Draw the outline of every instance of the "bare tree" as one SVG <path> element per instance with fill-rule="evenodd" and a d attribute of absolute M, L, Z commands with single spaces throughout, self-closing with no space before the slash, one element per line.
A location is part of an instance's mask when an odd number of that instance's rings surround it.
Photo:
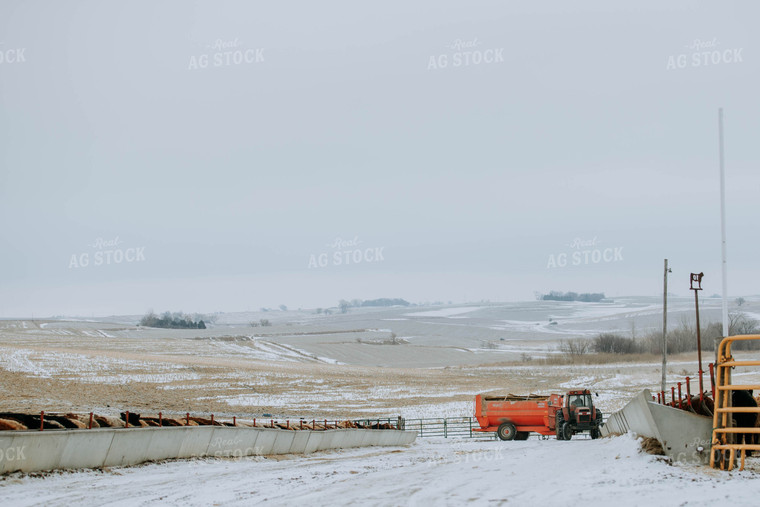
<path fill-rule="evenodd" d="M 591 351 L 591 342 L 585 339 L 577 338 L 578 339 L 561 340 L 559 346 L 559 350 L 563 353 L 572 357 L 579 357 L 585 355 Z"/>
<path fill-rule="evenodd" d="M 756 334 L 758 330 L 758 321 L 750 318 L 743 312 L 733 312 L 729 314 L 729 334 L 733 336 L 736 335 Z"/>

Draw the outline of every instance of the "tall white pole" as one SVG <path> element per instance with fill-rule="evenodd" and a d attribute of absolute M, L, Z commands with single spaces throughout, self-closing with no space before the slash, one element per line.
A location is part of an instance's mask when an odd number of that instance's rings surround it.
<path fill-rule="evenodd" d="M 722 240 L 721 244 L 722 254 L 722 307 L 723 337 L 729 336 L 728 302 L 727 275 L 727 257 L 726 234 L 725 199 L 725 182 L 724 159 L 723 113 L 723 109 L 719 107 L 719 152 L 720 174 L 721 210 L 721 236 Z M 717 342 L 716 344 L 716 355 L 717 353 Z"/>
<path fill-rule="evenodd" d="M 666 389 L 667 354 L 667 284 L 669 268 L 668 267 L 668 260 L 664 259 L 664 278 L 663 301 L 663 324 L 662 347 L 662 358 L 661 381 L 661 392 L 664 393 Z"/>

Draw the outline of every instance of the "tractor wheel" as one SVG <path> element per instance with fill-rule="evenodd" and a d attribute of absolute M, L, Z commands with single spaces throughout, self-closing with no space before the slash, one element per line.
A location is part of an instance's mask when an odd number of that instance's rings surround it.
<path fill-rule="evenodd" d="M 512 423 L 507 422 L 500 425 L 497 430 L 497 434 L 500 439 L 506 441 L 515 439 L 517 433 L 515 427 Z"/>
<path fill-rule="evenodd" d="M 570 424 L 566 422 L 564 422 L 561 428 L 562 440 L 571 440 L 571 439 L 573 435 L 573 430 Z"/>
<path fill-rule="evenodd" d="M 600 437 L 600 430 L 597 428 L 592 428 L 590 431 L 590 435 L 592 439 L 596 439 Z"/>
<path fill-rule="evenodd" d="M 515 438 L 515 440 L 526 440 L 529 438 L 530 432 L 517 432 Z"/>

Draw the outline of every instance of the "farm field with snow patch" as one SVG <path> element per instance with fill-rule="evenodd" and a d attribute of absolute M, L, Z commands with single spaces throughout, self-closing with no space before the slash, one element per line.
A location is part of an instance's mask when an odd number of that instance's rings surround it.
<path fill-rule="evenodd" d="M 344 315 L 318 316 L 309 311 L 223 314 L 206 330 L 149 329 L 137 326 L 135 317 L 82 320 L 0 320 L 0 381 L 5 389 L 0 411 L 95 412 L 112 416 L 128 409 L 131 413 L 215 415 L 220 418 L 341 419 L 385 417 L 426 418 L 472 416 L 474 394 L 490 390 L 546 394 L 583 386 L 598 394 L 594 401 L 606 415 L 617 410 L 642 389 L 659 390 L 661 358 L 645 356 L 603 364 L 554 364 L 560 339 L 588 339 L 601 332 L 642 333 L 655 329 L 661 317 L 650 297 L 612 303 L 585 304 L 548 302 L 357 310 Z M 475 503 L 526 505 L 577 502 L 614 502 L 620 505 L 708 505 L 729 495 L 736 505 L 753 505 L 753 487 L 759 464 L 751 459 L 747 472 L 717 472 L 703 467 L 668 464 L 660 458 L 642 454 L 631 435 L 599 440 L 540 440 L 534 436 L 526 442 L 423 438 L 407 448 L 369 448 L 296 456 L 180 461 L 98 471 L 53 473 L 38 477 L 10 475 L 0 479 L 0 497 L 16 505 L 91 503 L 109 505 L 161 503 L 179 505 L 232 504 L 352 503 L 378 505 L 414 505 Z M 671 384 L 697 372 L 696 354 L 683 354 L 669 358 L 667 377 Z M 673 320 L 689 319 L 689 301 L 673 303 Z M 720 308 L 706 302 L 703 322 L 714 319 Z M 760 374 L 737 371 L 743 382 L 760 382 Z M 253 328 L 248 323 L 266 317 L 273 325 Z M 749 301 L 748 311 L 758 313 L 760 304 Z"/>
<path fill-rule="evenodd" d="M 587 387 L 599 393 L 599 407 L 607 413 L 618 409 L 634 394 L 645 388 L 656 390 L 660 377 L 660 358 L 610 364 L 545 364 L 541 359 L 557 357 L 559 339 L 589 338 L 602 331 L 646 333 L 662 316 L 656 314 L 656 298 L 629 298 L 609 303 L 572 303 L 547 301 L 431 307 L 404 307 L 353 309 L 346 314 L 320 315 L 307 311 L 219 314 L 216 323 L 203 330 L 176 330 L 137 327 L 137 317 L 79 320 L 30 320 L 0 321 L 0 376 L 7 393 L 0 402 L 0 410 L 129 412 L 212 413 L 221 416 L 314 418 L 471 416 L 473 394 L 493 389 L 544 394 L 572 387 Z M 673 383 L 697 372 L 695 354 L 671 357 L 667 377 Z M 671 303 L 670 320 L 688 319 L 691 301 L 675 301 Z M 719 306 L 708 299 L 703 306 L 703 323 L 719 314 Z M 272 326 L 252 328 L 248 323 L 266 317 Z M 749 301 L 747 311 L 759 312 L 760 303 Z"/>

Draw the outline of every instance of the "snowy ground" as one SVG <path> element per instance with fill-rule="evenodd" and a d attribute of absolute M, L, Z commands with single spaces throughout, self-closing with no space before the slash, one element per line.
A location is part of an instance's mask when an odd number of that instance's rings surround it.
<path fill-rule="evenodd" d="M 562 441 L 532 439 L 522 442 L 422 439 L 407 448 L 368 448 L 322 453 L 301 457 L 213 459 L 182 461 L 100 471 L 67 472 L 35 477 L 13 475 L 0 479 L 0 497 L 5 505 L 122 505 L 132 507 L 151 504 L 174 505 L 420 505 L 590 505 L 613 504 L 617 507 L 647 505 L 657 506 L 714 505 L 730 500 L 732 506 L 757 506 L 757 473 L 751 470 L 727 473 L 696 466 L 672 466 L 661 458 L 640 453 L 638 443 L 631 435 L 607 439 Z"/>
<path fill-rule="evenodd" d="M 472 416 L 473 394 L 493 389 L 518 393 L 547 393 L 584 386 L 599 394 L 594 400 L 606 415 L 618 409 L 643 388 L 656 390 L 661 378 L 659 357 L 608 364 L 544 364 L 537 359 L 556 354 L 556 340 L 591 336 L 605 330 L 641 336 L 661 324 L 661 315 L 652 298 L 635 298 L 608 303 L 591 304 L 542 302 L 445 307 L 370 309 L 328 316 L 299 312 L 266 312 L 273 326 L 252 328 L 248 323 L 263 315 L 225 314 L 207 330 L 166 330 L 139 328 L 128 319 L 105 321 L 0 321 L 0 383 L 5 389 L 0 410 L 100 412 L 115 415 L 118 411 L 212 414 L 222 417 L 262 417 L 266 412 L 280 418 L 449 417 Z M 411 505 L 452 504 L 560 505 L 583 502 L 629 505 L 708 505 L 730 498 L 732 505 L 757 505 L 753 488 L 760 463 L 751 463 L 748 472 L 723 473 L 699 466 L 671 466 L 660 459 L 639 453 L 635 439 L 628 436 L 601 440 L 541 441 L 534 437 L 524 442 L 424 439 L 407 448 L 350 450 L 306 456 L 183 461 L 107 470 L 0 477 L 0 503 L 10 505 L 174 505 L 327 504 Z M 688 354 L 668 359 L 668 386 L 697 374 L 696 356 Z M 691 314 L 691 300 L 673 301 L 672 321 Z M 736 372 L 743 382 L 760 382 L 760 371 Z M 747 302 L 748 315 L 760 316 L 760 299 Z M 706 319 L 720 310 L 708 299 L 704 303 Z"/>

